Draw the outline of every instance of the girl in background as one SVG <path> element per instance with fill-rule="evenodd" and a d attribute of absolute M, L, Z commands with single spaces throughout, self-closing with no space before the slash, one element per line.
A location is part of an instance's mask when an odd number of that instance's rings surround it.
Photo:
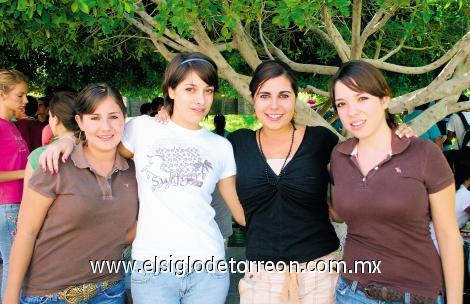
<path fill-rule="evenodd" d="M 26 166 L 29 151 L 26 143 L 14 123 L 10 121 L 14 118 L 16 112 L 23 112 L 28 101 L 27 96 L 28 89 L 26 77 L 21 72 L 14 70 L 8 70 L 0 69 L 0 175 L 0 252 L 3 260 L 2 283 L 1 295 L 3 296 L 5 291 L 9 262 L 10 252 L 14 236 L 16 232 L 16 225 L 19 207 L 22 198 L 24 170 Z"/>

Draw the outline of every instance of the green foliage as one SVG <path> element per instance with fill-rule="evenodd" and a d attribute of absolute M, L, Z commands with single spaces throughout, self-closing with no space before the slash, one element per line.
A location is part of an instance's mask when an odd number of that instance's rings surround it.
<path fill-rule="evenodd" d="M 147 39 L 147 35 L 131 25 L 127 19 L 136 17 L 135 0 L 0 0 L 0 56 L 0 65 L 5 66 L 20 66 L 33 76 L 35 86 L 40 89 L 46 84 L 67 82 L 79 88 L 89 81 L 106 81 L 114 84 L 127 93 L 136 96 L 153 96 L 158 89 L 165 62 L 155 51 L 155 46 Z M 285 52 L 288 57 L 297 62 L 338 66 L 340 61 L 332 45 L 318 34 L 317 30 L 326 31 L 321 14 L 323 6 L 327 7 L 335 24 L 347 43 L 350 43 L 351 11 L 351 0 L 345 0 L 175 0 L 160 1 L 158 5 L 150 0 L 142 0 L 145 10 L 156 23 L 154 30 L 160 37 L 166 29 L 192 41 L 191 27 L 197 19 L 204 24 L 211 39 L 215 42 L 229 42 L 238 20 L 243 24 L 257 46 L 262 59 L 266 59 L 259 40 L 258 21 L 262 22 L 263 31 L 266 38 Z M 461 0 L 415 0 L 372 0 L 363 2 L 362 28 L 369 22 L 378 9 L 398 5 L 398 10 L 382 29 L 369 38 L 364 49 L 364 55 L 372 59 L 377 52 L 381 58 L 404 41 L 405 47 L 387 61 L 393 63 L 408 66 L 419 66 L 428 64 L 443 55 L 468 30 L 470 7 Z M 433 73 L 412 76 L 386 73 L 397 95 L 425 86 L 437 74 Z M 223 54 L 231 66 L 237 71 L 250 76 L 251 70 L 236 50 L 229 48 Z M 301 87 L 310 84 L 325 90 L 329 76 L 297 74 Z M 238 93 L 225 81 L 221 81 L 220 94 L 236 99 Z"/>
<path fill-rule="evenodd" d="M 225 115 L 226 120 L 226 131 L 233 132 L 237 130 L 245 128 L 246 129 L 256 130 L 261 127 L 261 123 L 252 116 L 254 115 L 244 115 L 229 114 Z M 215 128 L 213 124 L 214 115 L 208 115 L 206 119 L 201 122 L 201 126 L 209 130 L 213 130 Z"/>

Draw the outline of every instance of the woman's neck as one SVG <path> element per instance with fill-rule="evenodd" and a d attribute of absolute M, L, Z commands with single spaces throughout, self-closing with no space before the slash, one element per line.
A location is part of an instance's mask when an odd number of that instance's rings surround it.
<path fill-rule="evenodd" d="M 111 163 L 115 164 L 114 163 L 116 157 L 117 149 L 116 149 L 109 151 L 99 151 L 95 149 L 91 148 L 87 145 L 85 145 L 84 150 L 85 155 L 89 161 L 93 162 L 94 163 L 100 163 L 105 165 Z"/>
<path fill-rule="evenodd" d="M 10 121 L 13 119 L 15 112 L 12 110 L 8 108 L 3 104 L 5 103 L 0 103 L 0 118 L 4 119 L 5 120 Z"/>
<path fill-rule="evenodd" d="M 285 126 L 279 129 L 271 129 L 264 127 L 260 128 L 260 132 L 264 138 L 273 139 L 280 138 L 278 139 L 283 139 L 287 136 L 292 134 L 292 131 L 294 127 L 293 124 L 290 123 Z"/>
<path fill-rule="evenodd" d="M 56 137 L 60 137 L 72 135 L 76 134 L 74 132 L 67 129 L 61 124 L 60 124 L 55 127 L 55 130 L 56 128 L 54 136 Z"/>
<path fill-rule="evenodd" d="M 172 115 L 171 117 L 171 121 L 183 128 L 191 130 L 198 130 L 202 128 L 199 126 L 199 122 L 198 124 L 194 124 L 187 121 L 181 118 L 177 115 Z"/>
<path fill-rule="evenodd" d="M 366 138 L 359 139 L 358 145 L 358 149 L 362 151 L 376 151 L 387 150 L 387 154 L 390 149 L 391 149 L 392 131 L 385 120 L 381 126 L 374 132 Z"/>

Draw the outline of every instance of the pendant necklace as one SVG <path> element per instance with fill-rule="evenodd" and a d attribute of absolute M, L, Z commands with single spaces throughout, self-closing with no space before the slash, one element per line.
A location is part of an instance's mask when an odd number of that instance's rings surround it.
<path fill-rule="evenodd" d="M 296 128 L 293 122 L 292 125 L 292 130 L 291 141 L 289 149 L 287 154 L 285 158 L 279 174 L 274 180 L 270 178 L 268 173 L 268 169 L 269 163 L 268 165 L 267 159 L 263 151 L 262 145 L 261 142 L 261 129 L 259 130 L 258 135 L 258 143 L 260 150 L 261 153 L 265 161 L 265 175 L 268 182 L 271 186 L 277 186 L 278 183 L 281 177 L 284 173 L 284 169 L 287 163 L 287 161 L 292 151 L 294 141 L 294 137 L 296 129 Z"/>

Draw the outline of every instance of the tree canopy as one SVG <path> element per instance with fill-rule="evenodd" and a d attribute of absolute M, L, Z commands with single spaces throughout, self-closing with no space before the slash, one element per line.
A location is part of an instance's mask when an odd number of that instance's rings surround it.
<path fill-rule="evenodd" d="M 470 6 L 461 1 L 416 0 L 376 0 L 372 1 L 348 0 L 309 1 L 303 0 L 111 0 L 107 1 L 93 0 L 0 0 L 0 45 L 4 48 L 0 52 L 9 56 L 2 65 L 24 63 L 35 75 L 44 74 L 79 85 L 88 80 L 107 80 L 123 91 L 150 93 L 155 91 L 166 60 L 171 60 L 178 51 L 198 51 L 208 55 L 217 63 L 225 90 L 250 100 L 248 85 L 251 73 L 262 60 L 276 58 L 287 63 L 297 72 L 303 90 L 326 96 L 328 79 L 342 62 L 354 59 L 366 60 L 384 71 L 395 92 L 390 111 L 396 113 L 435 100 L 440 100 L 413 123 L 417 132 L 421 132 L 450 113 L 470 107 L 469 102 L 455 103 L 462 90 L 470 87 L 470 34 L 469 30 Z M 329 125 L 321 116 L 327 111 L 329 104 L 315 112 L 300 104 L 297 109 L 299 121 L 309 124 Z"/>

